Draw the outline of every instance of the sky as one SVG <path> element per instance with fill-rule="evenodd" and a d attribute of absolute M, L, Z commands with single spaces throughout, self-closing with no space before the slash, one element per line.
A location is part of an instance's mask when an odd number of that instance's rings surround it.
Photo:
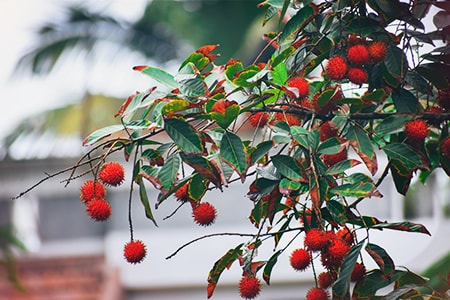
<path fill-rule="evenodd" d="M 77 100 L 82 96 L 86 86 L 92 91 L 125 97 L 137 90 L 142 90 L 148 82 L 140 76 L 142 75 L 132 71 L 132 66 L 147 63 L 130 57 L 119 62 L 113 67 L 104 62 L 93 68 L 89 68 L 81 63 L 69 68 L 67 64 L 60 67 L 50 76 L 43 77 L 31 76 L 29 72 L 14 73 L 16 63 L 21 56 L 35 44 L 36 38 L 35 30 L 45 23 L 59 19 L 63 14 L 63 7 L 69 3 L 86 4 L 92 7 L 101 9 L 125 20 L 133 20 L 139 16 L 144 7 L 146 0 L 4 0 L 0 0 L 0 44 L 1 48 L 0 63 L 0 103 L 2 107 L 2 113 L 0 117 L 0 140 L 9 133 L 20 121 L 29 116 L 49 109 L 59 107 Z"/>

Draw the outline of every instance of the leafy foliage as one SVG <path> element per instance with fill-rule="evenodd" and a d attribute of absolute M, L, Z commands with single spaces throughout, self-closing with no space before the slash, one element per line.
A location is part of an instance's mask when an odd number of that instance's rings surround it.
<path fill-rule="evenodd" d="M 382 196 L 378 188 L 389 172 L 399 193 L 405 194 L 413 177 L 418 174 L 425 178 L 430 172 L 441 167 L 449 174 L 447 151 L 441 144 L 449 134 L 450 89 L 448 72 L 442 72 L 450 67 L 447 44 L 450 27 L 438 22 L 436 32 L 425 32 L 422 21 L 431 6 L 437 6 L 448 17 L 448 7 L 442 2 L 413 1 L 409 4 L 398 1 L 313 1 L 265 0 L 258 6 L 266 8 L 265 23 L 279 15 L 278 31 L 265 34 L 268 45 L 274 51 L 270 59 L 245 65 L 242 61 L 232 59 L 221 65 L 215 65 L 217 45 L 207 45 L 200 48 L 185 59 L 175 75 L 151 66 L 136 66 L 135 70 L 149 76 L 162 86 L 130 96 L 117 114 L 123 124 L 99 129 L 86 138 L 84 144 L 96 149 L 109 149 L 97 160 L 103 160 L 112 152 L 125 150 L 125 159 L 129 160 L 134 150 L 134 182 L 140 186 L 140 198 L 148 218 L 155 221 L 142 179 L 148 180 L 159 193 L 157 206 L 173 196 L 196 208 L 210 188 L 224 190 L 232 183 L 250 181 L 248 197 L 255 204 L 248 216 L 258 233 L 249 235 L 251 240 L 230 250 L 215 263 L 208 277 L 208 297 L 211 297 L 223 271 L 238 259 L 245 276 L 255 276 L 262 270 L 264 281 L 270 282 L 272 270 L 287 247 L 278 245 L 286 232 L 296 233 L 287 244 L 305 234 L 305 248 L 318 254 L 312 264 L 320 263 L 336 278 L 332 290 L 334 296 L 340 299 L 366 298 L 377 299 L 379 290 L 391 285 L 392 289 L 385 299 L 393 299 L 414 293 L 422 300 L 418 287 L 426 285 L 427 280 L 409 271 L 400 271 L 386 250 L 370 241 L 369 231 L 388 229 L 409 232 L 430 234 L 423 225 L 407 222 L 392 223 L 359 214 L 358 205 L 369 198 Z M 350 283 L 354 267 L 362 255 L 363 249 L 376 264 L 377 268 L 365 271 L 353 287 Z M 419 119 L 427 122 L 427 137 L 422 141 L 413 140 L 404 129 L 406 122 Z M 411 59 L 406 58 L 421 43 L 432 43 L 443 38 L 446 44 L 430 53 L 418 54 Z M 265 261 L 255 261 L 257 250 L 269 237 L 275 240 L 274 253 Z M 293 86 L 289 83 L 295 78 L 304 78 L 307 86 Z M 366 50 L 351 54 L 349 49 L 356 44 Z M 361 78 L 351 78 L 350 69 L 356 69 Z M 366 171 L 354 171 L 356 165 L 364 166 Z M 387 164 L 381 164 L 380 156 L 387 159 Z M 186 194 L 176 195 L 186 187 Z M 381 175 L 375 180 L 380 169 Z"/>

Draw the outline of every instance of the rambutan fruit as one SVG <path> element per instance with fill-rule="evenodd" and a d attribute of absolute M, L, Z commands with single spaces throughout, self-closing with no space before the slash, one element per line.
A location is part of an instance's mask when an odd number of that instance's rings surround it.
<path fill-rule="evenodd" d="M 245 276 L 243 277 L 242 277 L 239 283 L 239 292 L 241 297 L 245 299 L 253 299 L 259 294 L 261 290 L 261 286 L 260 281 L 256 278 L 252 276 Z"/>
<path fill-rule="evenodd" d="M 320 230 L 316 228 L 311 228 L 313 229 L 308 230 L 305 235 L 304 244 L 307 249 L 311 251 L 319 251 L 327 247 L 329 242 L 326 234 L 325 231 Z"/>
<path fill-rule="evenodd" d="M 296 77 L 289 80 L 288 85 L 290 87 L 297 88 L 298 92 L 298 98 L 303 98 L 308 96 L 310 92 L 310 88 L 309 84 L 307 80 L 301 77 Z"/>
<path fill-rule="evenodd" d="M 110 204 L 105 200 L 100 198 L 95 198 L 87 202 L 86 212 L 93 220 L 101 222 L 102 221 L 106 221 L 110 216 L 112 212 Z"/>
<path fill-rule="evenodd" d="M 428 126 L 427 124 L 424 120 L 418 119 L 414 120 L 412 120 L 407 122 L 405 126 L 405 134 L 408 139 L 417 142 L 421 142 L 425 140 L 425 139 L 428 135 Z"/>
<path fill-rule="evenodd" d="M 318 279 L 318 285 L 320 288 L 325 289 L 331 286 L 335 280 L 335 279 L 332 274 L 328 271 L 329 272 L 323 272 L 319 274 Z"/>
<path fill-rule="evenodd" d="M 350 81 L 355 84 L 360 85 L 361 85 L 368 82 L 368 75 L 366 71 L 362 68 L 350 68 L 348 71 L 347 76 Z"/>
<path fill-rule="evenodd" d="M 291 253 L 290 258 L 290 264 L 292 268 L 298 271 L 302 271 L 306 269 L 310 265 L 311 261 L 311 256 L 309 252 L 303 248 L 298 248 Z"/>
<path fill-rule="evenodd" d="M 95 198 L 104 198 L 106 194 L 106 190 L 104 186 L 104 185 L 97 181 L 92 180 L 88 180 L 84 182 L 84 183 L 80 188 L 80 198 L 82 202 L 86 203 L 90 201 Z"/>
<path fill-rule="evenodd" d="M 103 164 L 98 175 L 99 176 L 99 180 L 105 184 L 106 185 L 113 186 L 117 186 L 121 185 L 124 180 L 125 176 L 125 173 L 124 169 L 120 163 L 116 162 L 108 162 L 104 164 Z"/>
<path fill-rule="evenodd" d="M 139 263 L 145 258 L 146 254 L 146 247 L 145 245 L 142 241 L 138 240 L 133 240 L 129 242 L 124 246 L 124 256 L 126 260 L 130 263 L 134 264 Z"/>
<path fill-rule="evenodd" d="M 348 48 L 347 53 L 347 57 L 350 62 L 355 65 L 362 65 L 368 62 L 369 56 L 369 52 L 368 47 L 362 44 L 358 44 Z"/>
<path fill-rule="evenodd" d="M 207 202 L 203 202 L 195 207 L 193 210 L 192 214 L 195 222 L 200 225 L 204 226 L 208 226 L 214 223 L 217 214 L 216 210 L 214 206 Z"/>
<path fill-rule="evenodd" d="M 186 184 L 182 185 L 179 189 L 175 191 L 175 197 L 180 201 L 185 202 L 189 200 L 190 198 L 188 192 L 188 188 L 189 186 L 187 182 Z"/>
<path fill-rule="evenodd" d="M 337 81 L 342 80 L 345 76 L 347 72 L 348 68 L 348 66 L 345 60 L 342 56 L 337 55 L 329 59 L 326 66 L 325 67 L 325 72 L 329 79 Z"/>
<path fill-rule="evenodd" d="M 307 292 L 306 296 L 306 300 L 328 300 L 329 298 L 329 296 L 326 290 L 323 289 L 318 287 L 313 287 Z"/>
<path fill-rule="evenodd" d="M 354 236 L 352 232 L 347 228 L 342 228 L 336 232 L 336 237 L 344 241 L 349 245 L 352 245 L 354 241 Z"/>
<path fill-rule="evenodd" d="M 344 241 L 336 238 L 337 239 L 333 239 L 327 249 L 328 256 L 341 260 L 347 255 L 350 250 L 351 247 Z"/>
<path fill-rule="evenodd" d="M 278 112 L 274 114 L 274 124 L 275 124 L 281 121 L 288 123 L 289 126 L 300 126 L 301 124 L 301 119 L 296 114 L 288 113 Z"/>
<path fill-rule="evenodd" d="M 364 276 L 366 271 L 365 266 L 361 263 L 356 263 L 352 272 L 350 278 L 352 282 L 359 282 Z"/>
<path fill-rule="evenodd" d="M 440 149 L 443 156 L 447 158 L 450 158 L 450 137 L 446 137 L 441 143 L 440 145 Z"/>
<path fill-rule="evenodd" d="M 253 128 L 261 128 L 265 126 L 268 122 L 269 118 L 269 113 L 267 112 L 255 112 L 257 113 L 250 114 L 248 118 L 248 120 Z"/>
<path fill-rule="evenodd" d="M 387 52 L 386 43 L 382 41 L 373 41 L 368 47 L 369 57 L 373 63 L 377 63 L 382 61 L 385 59 Z"/>

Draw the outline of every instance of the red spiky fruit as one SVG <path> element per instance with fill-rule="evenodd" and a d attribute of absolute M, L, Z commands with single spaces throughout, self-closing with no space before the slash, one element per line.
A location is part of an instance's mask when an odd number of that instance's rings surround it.
<path fill-rule="evenodd" d="M 95 198 L 104 198 L 106 194 L 106 190 L 104 186 L 100 182 L 92 180 L 88 180 L 84 182 L 84 183 L 80 188 L 80 198 L 82 202 L 86 203 L 90 201 Z"/>
<path fill-rule="evenodd" d="M 248 119 L 252 127 L 257 128 L 261 128 L 265 126 L 268 122 L 269 118 L 269 113 L 265 112 L 257 112 L 255 113 L 250 115 Z"/>
<path fill-rule="evenodd" d="M 310 92 L 310 87 L 308 81 L 303 78 L 299 77 L 294 77 L 296 78 L 292 78 L 288 83 L 288 86 L 291 87 L 297 88 L 298 92 L 298 96 L 299 98 L 303 98 L 308 96 Z"/>
<path fill-rule="evenodd" d="M 369 52 L 368 47 L 362 44 L 359 44 L 349 47 L 347 51 L 347 57 L 350 62 L 355 65 L 362 65 L 368 62 L 369 56 Z"/>
<path fill-rule="evenodd" d="M 368 82 L 368 75 L 366 71 L 362 68 L 350 68 L 347 74 L 348 79 L 353 83 L 359 85 L 361 85 Z"/>
<path fill-rule="evenodd" d="M 296 114 L 290 113 L 288 113 L 278 112 L 274 114 L 274 118 L 273 123 L 275 124 L 282 121 L 288 123 L 289 126 L 299 126 L 301 125 L 301 121 L 300 118 Z M 281 106 L 282 110 L 284 108 L 289 109 L 286 107 Z"/>
<path fill-rule="evenodd" d="M 335 279 L 334 278 L 331 274 L 330 272 L 323 272 L 319 274 L 318 279 L 318 286 L 321 288 L 325 289 L 331 286 L 333 283 Z"/>
<path fill-rule="evenodd" d="M 298 271 L 302 271 L 306 269 L 310 265 L 311 261 L 311 256 L 309 252 L 303 248 L 298 248 L 293 251 L 290 256 L 290 264 L 292 268 Z"/>
<path fill-rule="evenodd" d="M 175 192 L 175 197 L 180 201 L 184 202 L 189 200 L 190 198 L 188 192 L 188 183 L 186 183 L 177 190 Z"/>
<path fill-rule="evenodd" d="M 102 221 L 106 221 L 110 216 L 112 212 L 110 204 L 105 200 L 100 198 L 95 198 L 87 202 L 86 212 L 93 220 L 101 222 Z"/>
<path fill-rule="evenodd" d="M 354 241 L 354 234 L 347 228 L 342 228 L 336 232 L 336 237 L 344 241 L 349 245 L 352 245 Z"/>
<path fill-rule="evenodd" d="M 104 164 L 103 165 L 98 175 L 99 176 L 99 180 L 105 184 L 111 186 L 117 186 L 121 185 L 124 180 L 125 176 L 125 172 L 124 169 L 120 163 L 116 162 L 108 162 Z"/>
<path fill-rule="evenodd" d="M 208 226 L 214 223 L 217 214 L 216 210 L 214 206 L 207 202 L 203 202 L 197 206 L 193 209 L 193 217 L 195 222 L 200 225 L 204 226 Z"/>
<path fill-rule="evenodd" d="M 364 276 L 366 271 L 365 266 L 361 263 L 356 263 L 353 270 L 351 274 L 351 278 L 350 278 L 352 282 L 359 282 Z"/>
<path fill-rule="evenodd" d="M 325 72 L 329 79 L 337 81 L 342 80 L 345 76 L 347 72 L 348 68 L 348 66 L 345 60 L 342 56 L 337 55 L 329 59 L 327 64 L 325 68 Z"/>
<path fill-rule="evenodd" d="M 450 158 L 450 137 L 446 137 L 441 143 L 440 148 L 442 155 L 447 158 Z"/>
<path fill-rule="evenodd" d="M 252 276 L 246 276 L 242 277 L 239 283 L 239 292 L 241 297 L 245 299 L 254 299 L 260 292 L 261 288 L 260 281 L 256 278 Z"/>
<path fill-rule="evenodd" d="M 428 135 L 428 127 L 427 123 L 423 120 L 419 119 L 415 120 L 412 120 L 407 122 L 405 126 L 405 134 L 408 139 L 413 141 L 420 142 L 425 140 L 425 139 Z"/>
<path fill-rule="evenodd" d="M 134 264 L 142 262 L 146 255 L 146 247 L 144 243 L 140 240 L 133 240 L 125 244 L 123 253 L 126 260 L 130 263 Z"/>
<path fill-rule="evenodd" d="M 373 63 L 377 63 L 383 61 L 385 58 L 387 53 L 386 44 L 385 42 L 381 41 L 375 41 L 368 46 L 369 56 L 371 60 Z"/>
<path fill-rule="evenodd" d="M 318 287 L 313 287 L 307 292 L 306 296 L 306 300 L 328 300 L 329 298 L 329 296 L 326 290 L 323 289 Z"/>
<path fill-rule="evenodd" d="M 317 228 L 313 228 L 309 230 L 308 230 L 305 235 L 304 244 L 307 249 L 311 251 L 319 251 L 327 247 L 328 245 L 328 238 L 326 232 L 318 229 Z"/>
<path fill-rule="evenodd" d="M 330 257 L 341 260 L 347 255 L 350 250 L 351 247 L 343 240 L 336 238 L 337 239 L 333 239 L 327 249 L 327 252 Z"/>

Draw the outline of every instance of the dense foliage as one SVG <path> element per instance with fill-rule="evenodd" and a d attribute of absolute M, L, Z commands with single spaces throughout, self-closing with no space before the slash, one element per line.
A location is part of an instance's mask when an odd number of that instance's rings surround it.
<path fill-rule="evenodd" d="M 123 149 L 126 161 L 133 163 L 132 180 L 137 187 L 147 217 L 156 224 L 152 208 L 173 200 L 192 207 L 195 222 L 206 227 L 213 223 L 217 213 L 212 204 L 202 201 L 203 196 L 212 189 L 225 190 L 232 184 L 251 180 L 247 196 L 255 204 L 248 217 L 257 232 L 245 243 L 236 245 L 216 261 L 208 276 L 207 295 L 211 297 L 222 273 L 232 262 L 239 261 L 244 274 L 239 286 L 242 298 L 255 298 L 260 292 L 260 277 L 269 285 L 273 267 L 284 253 L 297 271 L 321 264 L 325 271 L 314 275 L 316 284 L 308 293 L 306 299 L 378 299 L 377 291 L 391 285 L 390 299 L 405 298 L 428 299 L 418 287 L 427 286 L 427 279 L 398 267 L 383 247 L 370 241 L 369 231 L 384 229 L 430 234 L 424 226 L 407 221 L 392 223 L 359 213 L 358 205 L 369 198 L 382 196 L 378 187 L 390 174 L 399 193 L 406 194 L 414 175 L 424 182 L 435 169 L 441 168 L 450 176 L 450 140 L 448 136 L 450 103 L 450 64 L 448 40 L 450 33 L 450 3 L 443 1 L 354 0 L 318 1 L 265 0 L 258 6 L 266 11 L 264 23 L 276 24 L 277 31 L 266 33 L 267 46 L 263 51 L 274 51 L 269 61 L 260 61 L 258 56 L 250 66 L 232 58 L 223 65 L 215 65 L 217 45 L 202 46 L 182 62 L 176 75 L 152 66 L 135 66 L 135 70 L 156 80 L 159 86 L 130 95 L 116 115 L 123 123 L 96 130 L 83 143 L 91 149 L 72 170 L 71 179 L 79 166 L 89 165 L 96 182 L 120 184 L 123 180 L 121 170 L 113 171 L 100 178 L 110 154 Z M 286 246 L 278 247 L 288 231 L 305 246 L 286 255 Z M 257 248 L 269 241 L 276 244 L 272 256 L 256 261 Z M 109 216 L 109 205 L 96 203 L 99 211 L 89 207 L 89 213 L 101 222 Z M 126 256 L 130 262 L 142 261 L 146 249 L 138 240 L 139 249 Z M 431 9 L 437 10 L 434 16 L 435 32 L 427 29 L 422 21 Z M 104 186 L 98 187 L 92 181 L 88 197 L 84 200 L 88 206 Z M 367 271 L 361 258 L 364 251 L 379 267 Z M 146 180 L 159 192 L 158 199 L 148 199 Z M 130 242 L 134 241 L 132 219 L 130 214 Z M 426 54 L 419 52 L 424 44 L 432 47 Z M 387 157 L 387 164 L 380 164 L 380 156 Z M 437 292 L 427 291 L 437 297 L 445 297 Z M 100 156 L 90 155 L 101 149 Z"/>

